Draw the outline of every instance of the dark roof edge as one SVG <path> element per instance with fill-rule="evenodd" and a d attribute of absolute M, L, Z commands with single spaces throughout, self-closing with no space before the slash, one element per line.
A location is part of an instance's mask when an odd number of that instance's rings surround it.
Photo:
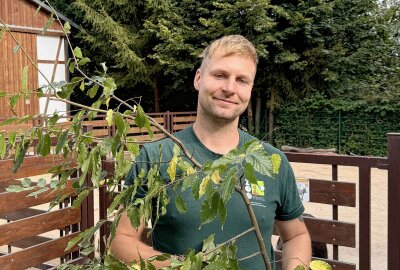
<path fill-rule="evenodd" d="M 70 25 L 78 30 L 81 30 L 81 27 L 77 24 L 72 21 L 57 11 L 56 12 L 57 16 L 62 20 L 65 22 L 68 21 Z M 53 12 L 52 8 L 47 5 L 41 1 L 39 0 L 27 0 L 34 3 L 40 6 L 47 11 L 51 13 L 53 13 Z"/>

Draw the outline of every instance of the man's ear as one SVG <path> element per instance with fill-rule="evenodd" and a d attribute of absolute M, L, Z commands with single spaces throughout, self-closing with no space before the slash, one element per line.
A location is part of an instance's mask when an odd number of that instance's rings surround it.
<path fill-rule="evenodd" d="M 194 87 L 198 92 L 199 90 L 199 84 L 201 83 L 199 83 L 201 76 L 201 71 L 199 68 L 196 72 L 194 79 Z"/>

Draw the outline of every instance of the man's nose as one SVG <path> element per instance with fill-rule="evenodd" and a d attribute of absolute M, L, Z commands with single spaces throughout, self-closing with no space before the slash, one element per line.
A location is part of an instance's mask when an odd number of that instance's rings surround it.
<path fill-rule="evenodd" d="M 223 91 L 230 93 L 235 93 L 236 91 L 236 86 L 237 88 L 236 81 L 234 78 L 227 78 L 229 79 L 225 80 L 224 87 Z"/>

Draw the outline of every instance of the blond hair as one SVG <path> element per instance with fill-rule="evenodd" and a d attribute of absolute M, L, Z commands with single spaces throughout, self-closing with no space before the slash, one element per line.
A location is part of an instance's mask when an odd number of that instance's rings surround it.
<path fill-rule="evenodd" d="M 202 58 L 201 69 L 217 50 L 222 50 L 222 55 L 225 56 L 236 55 L 240 55 L 249 57 L 253 60 L 255 65 L 257 65 L 258 61 L 257 53 L 255 48 L 253 44 L 247 39 L 241 35 L 227 35 L 229 36 L 224 36 L 218 39 L 213 41 L 210 45 L 206 47 L 204 51 L 200 54 L 200 58 Z"/>

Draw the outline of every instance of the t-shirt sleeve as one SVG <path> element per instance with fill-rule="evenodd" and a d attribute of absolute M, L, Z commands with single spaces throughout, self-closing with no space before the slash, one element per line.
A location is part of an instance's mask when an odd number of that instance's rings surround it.
<path fill-rule="evenodd" d="M 281 170 L 282 175 L 280 179 L 281 183 L 281 203 L 278 207 L 276 214 L 276 219 L 282 221 L 286 221 L 294 219 L 300 216 L 304 211 L 304 207 L 302 203 L 299 195 L 297 186 L 293 170 L 291 167 L 289 162 L 284 154 L 282 154 L 282 166 Z"/>

